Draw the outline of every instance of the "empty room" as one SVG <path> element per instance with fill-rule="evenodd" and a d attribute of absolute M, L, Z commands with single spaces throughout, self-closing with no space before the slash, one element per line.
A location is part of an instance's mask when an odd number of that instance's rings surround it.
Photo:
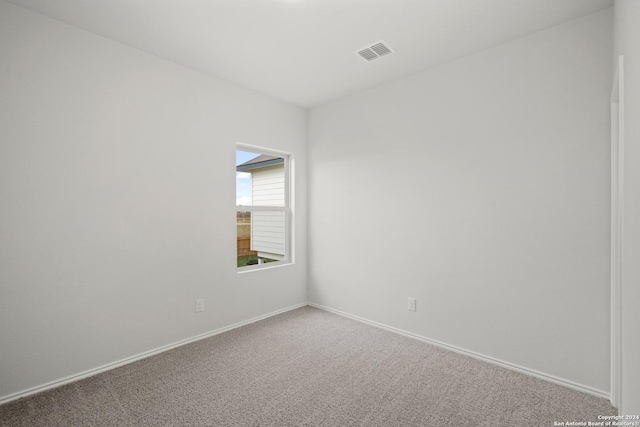
<path fill-rule="evenodd" d="M 640 0 L 0 0 L 0 426 L 640 426 L 640 31 Z"/>

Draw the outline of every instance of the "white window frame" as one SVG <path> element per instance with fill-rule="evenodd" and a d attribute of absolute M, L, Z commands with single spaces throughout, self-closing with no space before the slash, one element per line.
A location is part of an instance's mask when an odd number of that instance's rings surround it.
<path fill-rule="evenodd" d="M 236 150 L 281 157 L 284 159 L 284 206 L 252 206 L 236 205 L 236 218 L 238 212 L 284 212 L 285 220 L 285 254 L 283 260 L 273 261 L 268 263 L 236 267 L 238 274 L 289 265 L 294 263 L 293 248 L 292 240 L 293 230 L 292 197 L 292 180 L 291 178 L 292 172 L 293 157 L 291 153 L 242 143 L 236 143 Z"/>

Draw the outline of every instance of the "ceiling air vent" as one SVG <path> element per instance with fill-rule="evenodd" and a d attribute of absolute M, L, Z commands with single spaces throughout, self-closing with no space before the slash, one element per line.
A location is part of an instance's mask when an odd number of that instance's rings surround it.
<path fill-rule="evenodd" d="M 368 62 L 370 62 L 388 54 L 395 53 L 395 50 L 392 48 L 385 42 L 381 40 L 371 45 L 361 48 L 354 52 L 363 59 Z"/>

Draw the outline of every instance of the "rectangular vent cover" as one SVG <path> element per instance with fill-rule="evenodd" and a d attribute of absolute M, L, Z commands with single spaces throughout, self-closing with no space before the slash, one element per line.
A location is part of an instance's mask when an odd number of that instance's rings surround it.
<path fill-rule="evenodd" d="M 368 46 L 361 48 L 354 52 L 356 54 L 363 59 L 368 62 L 378 59 L 383 56 L 390 54 L 395 53 L 395 50 L 387 43 L 381 40 Z"/>

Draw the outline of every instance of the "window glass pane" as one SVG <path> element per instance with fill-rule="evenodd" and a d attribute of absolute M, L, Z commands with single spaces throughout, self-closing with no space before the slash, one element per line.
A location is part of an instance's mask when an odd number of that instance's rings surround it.
<path fill-rule="evenodd" d="M 238 171 L 238 166 L 254 159 L 260 156 L 260 153 L 253 153 L 245 151 L 236 150 L 236 206 L 248 206 L 252 205 L 251 190 L 251 173 Z"/>
<path fill-rule="evenodd" d="M 236 156 L 237 256 L 237 267 L 242 267 L 280 261 L 286 261 L 291 258 L 287 251 L 289 247 L 289 216 L 287 180 L 286 173 L 288 156 L 274 155 L 248 149 L 236 149 Z"/>
<path fill-rule="evenodd" d="M 259 212 L 237 211 L 237 255 L 238 261 L 237 266 L 242 267 L 248 265 L 261 264 L 285 259 L 286 225 L 285 211 L 261 211 Z"/>
<path fill-rule="evenodd" d="M 285 159 L 282 157 L 239 150 L 236 150 L 236 206 L 285 206 Z"/>

